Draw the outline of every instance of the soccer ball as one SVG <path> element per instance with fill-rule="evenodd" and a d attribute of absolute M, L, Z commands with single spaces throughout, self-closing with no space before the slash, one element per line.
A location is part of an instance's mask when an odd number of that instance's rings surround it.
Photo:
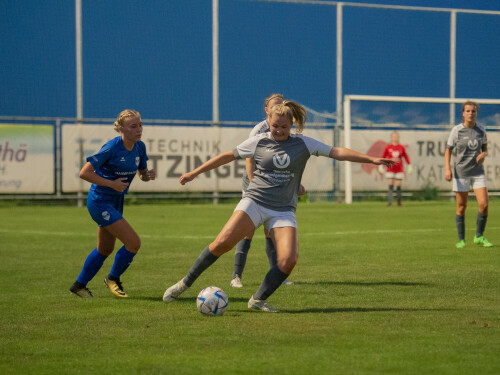
<path fill-rule="evenodd" d="M 227 307 L 228 303 L 228 298 L 226 294 L 223 290 L 219 288 L 214 286 L 210 286 L 203 289 L 199 294 L 197 298 L 197 307 L 199 312 L 204 315 L 213 315 L 218 316 L 223 315 Z"/>

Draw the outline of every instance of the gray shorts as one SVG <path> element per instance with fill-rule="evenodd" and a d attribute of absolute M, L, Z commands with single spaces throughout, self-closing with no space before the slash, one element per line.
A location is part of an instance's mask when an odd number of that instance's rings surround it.
<path fill-rule="evenodd" d="M 297 228 L 297 222 L 295 213 L 292 211 L 277 211 L 266 208 L 258 204 L 250 198 L 243 198 L 239 202 L 234 211 L 240 210 L 245 212 L 251 219 L 256 229 L 263 224 L 266 230 L 271 230 L 272 228 L 287 227 L 292 227 Z"/>

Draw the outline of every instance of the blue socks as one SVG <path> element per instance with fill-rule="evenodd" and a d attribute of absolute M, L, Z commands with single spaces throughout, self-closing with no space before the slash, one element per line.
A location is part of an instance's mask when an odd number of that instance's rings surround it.
<path fill-rule="evenodd" d="M 104 261 L 108 257 L 99 253 L 96 248 L 90 253 L 85 262 L 82 270 L 80 274 L 76 280 L 85 287 L 89 281 L 95 276 L 102 266 Z"/>
<path fill-rule="evenodd" d="M 100 254 L 96 248 L 90 253 L 85 261 L 83 268 L 77 279 L 77 282 L 84 286 L 94 277 L 101 268 L 107 256 Z M 113 266 L 110 272 L 110 276 L 115 280 L 119 280 L 120 277 L 130 265 L 133 259 L 136 254 L 130 252 L 123 246 L 116 254 Z"/>
<path fill-rule="evenodd" d="M 110 276 L 115 280 L 119 280 L 120 277 L 126 270 L 130 265 L 133 259 L 136 254 L 129 252 L 123 245 L 117 253 L 115 257 L 114 263 L 110 272 Z"/>

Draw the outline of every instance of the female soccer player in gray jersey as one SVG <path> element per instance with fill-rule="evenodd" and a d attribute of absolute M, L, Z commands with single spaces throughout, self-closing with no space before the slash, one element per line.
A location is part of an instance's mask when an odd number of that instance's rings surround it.
<path fill-rule="evenodd" d="M 242 274 L 245 267 L 248 253 L 250 248 L 254 233 L 253 229 L 251 233 L 247 234 L 242 240 L 237 243 L 235 250 L 234 269 L 232 279 L 230 283 L 231 287 L 239 288 L 243 287 L 242 280 Z M 268 259 L 270 267 L 276 266 L 277 262 L 276 250 L 269 232 L 265 229 L 265 249 Z M 245 173 L 242 180 L 242 186 L 243 194 L 246 192 L 255 168 L 255 162 L 253 158 L 246 158 L 246 164 Z M 270 110 L 274 105 L 280 104 L 285 100 L 282 94 L 273 93 L 266 98 L 264 104 L 264 109 L 267 117 Z M 270 129 L 269 125 L 266 119 L 255 126 L 250 133 L 249 137 L 268 132 Z M 299 196 L 306 191 L 302 186 Z M 293 284 L 293 283 L 285 279 L 284 284 Z"/>
<path fill-rule="evenodd" d="M 247 308 L 271 312 L 277 311 L 268 304 L 267 299 L 287 278 L 295 266 L 298 256 L 298 244 L 297 223 L 295 213 L 302 174 L 310 155 L 324 156 L 340 160 L 389 166 L 394 164 L 393 160 L 373 157 L 345 148 L 332 147 L 300 134 L 290 134 L 293 125 L 297 123 L 297 133 L 301 132 L 307 117 L 306 110 L 296 102 L 286 101 L 272 107 L 267 118 L 271 131 L 248 139 L 232 150 L 218 155 L 194 170 L 180 176 L 180 182 L 183 186 L 200 174 L 240 158 L 252 158 L 256 161 L 253 177 L 243 197 L 236 207 L 233 213 L 215 240 L 204 249 L 185 277 L 165 291 L 163 298 L 164 302 L 168 303 L 174 300 L 183 292 L 194 283 L 201 273 L 217 260 L 220 256 L 233 248 L 237 242 L 250 232 L 261 225 L 271 232 L 277 250 L 277 265 L 270 268 L 258 290 L 249 300 Z"/>
<path fill-rule="evenodd" d="M 447 181 L 453 180 L 453 189 L 456 193 L 457 208 L 456 213 L 456 224 L 459 242 L 455 246 L 462 249 L 465 245 L 465 223 L 464 218 L 467 205 L 469 189 L 473 188 L 479 207 L 479 211 L 477 215 L 476 232 L 473 243 L 486 247 L 494 246 L 483 236 L 487 220 L 488 212 L 488 195 L 486 185 L 486 179 L 483 165 L 485 158 L 488 154 L 486 131 L 475 122 L 478 112 L 478 103 L 467 100 L 462 106 L 463 122 L 452 129 L 447 144 L 445 155 L 445 177 Z M 454 167 L 452 172 L 450 165 L 452 150 L 454 151 Z"/>

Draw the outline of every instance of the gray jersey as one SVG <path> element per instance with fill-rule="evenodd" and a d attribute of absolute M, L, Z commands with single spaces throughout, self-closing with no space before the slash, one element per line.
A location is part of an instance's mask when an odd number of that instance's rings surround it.
<path fill-rule="evenodd" d="M 484 174 L 484 169 L 482 164 L 478 164 L 476 161 L 477 156 L 482 152 L 483 145 L 487 145 L 486 131 L 480 126 L 476 124 L 473 128 L 469 128 L 461 124 L 454 126 L 447 141 L 447 148 L 452 149 L 454 157 L 454 176 L 458 178 L 472 177 Z"/>
<path fill-rule="evenodd" d="M 266 119 L 255 126 L 251 131 L 249 137 L 250 138 L 263 133 L 270 131 L 270 127 Z M 242 181 L 242 189 L 244 193 L 247 189 L 250 182 L 249 178 L 246 172 L 246 167 L 245 170 Z"/>
<path fill-rule="evenodd" d="M 273 139 L 271 133 L 267 132 L 248 139 L 239 145 L 232 151 L 237 159 L 250 158 L 255 158 L 255 169 L 253 178 L 243 196 L 252 199 L 257 203 L 267 208 L 278 211 L 296 211 L 299 187 L 304 169 L 308 160 L 311 155 L 328 157 L 332 147 L 300 134 L 292 134 L 285 142 L 278 142 Z"/>

